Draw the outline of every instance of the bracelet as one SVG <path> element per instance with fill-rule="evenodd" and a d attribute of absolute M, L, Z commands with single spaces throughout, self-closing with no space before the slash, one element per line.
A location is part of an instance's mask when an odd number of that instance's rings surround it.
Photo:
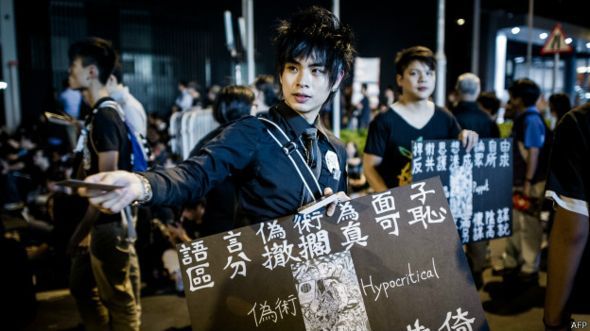
<path fill-rule="evenodd" d="M 139 199 L 134 202 L 136 204 L 142 204 L 146 203 L 152 199 L 153 193 L 151 186 L 148 179 L 144 176 L 139 174 L 135 174 L 140 180 L 142 185 L 143 191 L 143 196 Z"/>

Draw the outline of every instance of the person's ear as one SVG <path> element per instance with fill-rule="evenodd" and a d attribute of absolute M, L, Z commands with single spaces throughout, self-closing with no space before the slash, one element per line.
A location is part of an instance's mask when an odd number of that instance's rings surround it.
<path fill-rule="evenodd" d="M 98 77 L 98 68 L 93 64 L 92 64 L 88 66 L 88 79 L 97 79 Z"/>
<path fill-rule="evenodd" d="M 402 85 L 401 82 L 403 78 L 403 76 L 399 74 L 396 74 L 396 82 L 398 86 L 401 86 Z"/>

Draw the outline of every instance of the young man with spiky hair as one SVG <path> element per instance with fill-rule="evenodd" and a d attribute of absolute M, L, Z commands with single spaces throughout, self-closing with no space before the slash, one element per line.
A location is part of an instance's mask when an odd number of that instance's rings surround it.
<path fill-rule="evenodd" d="M 190 158 L 173 169 L 148 171 L 140 174 L 119 171 L 98 174 L 85 179 L 89 182 L 120 185 L 124 188 L 109 192 L 83 191 L 94 205 L 106 211 L 117 212 L 134 201 L 153 204 L 169 205 L 196 201 L 228 176 L 235 176 L 239 184 L 240 213 L 252 222 L 268 220 L 293 213 L 301 206 L 333 192 L 346 190 L 346 152 L 341 143 L 318 125 L 318 116 L 322 108 L 331 98 L 345 75 L 350 70 L 354 53 L 351 30 L 340 23 L 335 16 L 323 8 L 312 7 L 295 14 L 291 19 L 279 23 L 274 41 L 277 52 L 277 69 L 283 100 L 271 108 L 267 118 L 245 117 L 228 125 L 218 136 L 203 147 L 196 156 Z M 335 204 L 328 208 L 328 215 L 333 213 Z"/>
<path fill-rule="evenodd" d="M 103 213 L 90 205 L 70 240 L 69 251 L 73 253 L 70 286 L 86 330 L 101 330 L 111 328 L 117 330 L 140 330 L 139 280 L 139 269 L 132 238 L 128 238 L 127 228 L 122 221 L 122 215 Z M 90 38 L 71 44 L 69 51 L 70 66 L 69 77 L 73 89 L 88 90 L 93 110 L 87 117 L 76 151 L 81 156 L 76 176 L 80 178 L 100 172 L 131 169 L 131 148 L 123 118 L 113 99 L 109 95 L 106 85 L 117 60 L 117 56 L 109 41 L 98 38 Z M 84 248 L 90 232 L 89 250 Z"/>

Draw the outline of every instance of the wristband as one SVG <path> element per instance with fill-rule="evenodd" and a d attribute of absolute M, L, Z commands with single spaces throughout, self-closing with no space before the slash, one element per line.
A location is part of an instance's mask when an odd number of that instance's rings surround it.
<path fill-rule="evenodd" d="M 134 202 L 137 204 L 142 204 L 146 203 L 150 201 L 153 195 L 153 191 L 152 190 L 151 185 L 146 177 L 139 174 L 135 174 L 140 180 L 142 185 L 143 191 L 143 196 L 139 199 Z"/>

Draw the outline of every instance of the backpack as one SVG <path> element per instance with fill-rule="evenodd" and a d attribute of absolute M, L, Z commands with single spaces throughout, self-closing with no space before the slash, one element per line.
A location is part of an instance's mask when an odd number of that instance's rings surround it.
<path fill-rule="evenodd" d="M 118 103 L 112 100 L 107 100 L 98 105 L 97 108 L 92 112 L 94 113 L 100 108 L 104 108 L 106 107 L 115 109 L 120 116 L 126 128 L 128 138 L 130 142 L 132 151 L 131 156 L 132 171 L 137 172 L 145 171 L 148 169 L 151 155 L 151 151 L 147 143 L 147 139 L 138 131 L 134 130 L 125 120 L 124 112 L 123 111 Z"/>
<path fill-rule="evenodd" d="M 524 129 L 525 121 L 528 116 L 538 116 L 541 120 L 545 128 L 545 136 L 544 143 L 540 150 L 538 158 L 536 170 L 531 182 L 533 184 L 541 181 L 545 181 L 548 175 L 550 159 L 550 153 L 553 143 L 553 132 L 548 127 L 542 115 L 538 112 L 526 112 L 521 116 L 520 116 L 515 120 L 513 128 L 514 148 L 514 185 L 519 186 L 524 185 L 524 177 L 526 173 L 526 162 L 520 153 L 517 143 L 519 141 L 524 141 Z"/>

